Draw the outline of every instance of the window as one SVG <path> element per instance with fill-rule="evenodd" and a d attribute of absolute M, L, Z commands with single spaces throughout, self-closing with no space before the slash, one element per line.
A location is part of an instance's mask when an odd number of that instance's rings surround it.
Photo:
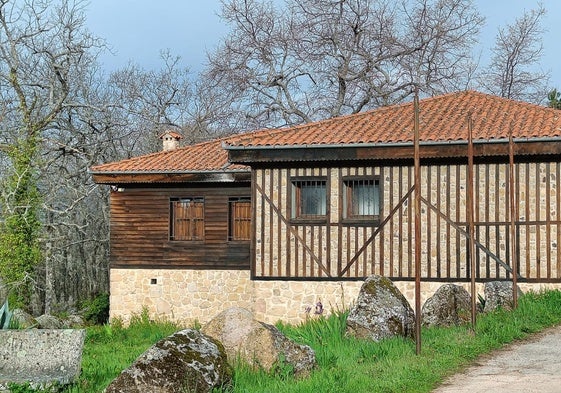
<path fill-rule="evenodd" d="M 296 219 L 325 219 L 327 212 L 327 199 L 326 180 L 322 178 L 295 178 L 291 180 L 292 188 L 292 207 L 291 218 Z"/>
<path fill-rule="evenodd" d="M 204 198 L 172 198 L 170 201 L 170 240 L 185 240 L 187 241 L 204 240 Z"/>
<path fill-rule="evenodd" d="M 251 202 L 249 197 L 231 197 L 229 200 L 229 212 L 228 235 L 228 240 L 232 241 L 239 240 L 250 240 L 251 232 Z"/>
<path fill-rule="evenodd" d="M 350 220 L 378 220 L 380 212 L 380 196 L 379 177 L 360 178 L 362 177 L 343 178 L 343 219 Z"/>

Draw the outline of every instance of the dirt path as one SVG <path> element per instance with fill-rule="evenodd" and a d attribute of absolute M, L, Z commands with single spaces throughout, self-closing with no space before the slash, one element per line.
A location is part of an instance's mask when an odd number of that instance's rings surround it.
<path fill-rule="evenodd" d="M 491 354 L 483 356 L 473 365 L 462 372 L 451 377 L 432 393 L 455 393 L 459 392 L 480 393 L 499 393 L 503 392 L 514 393 L 561 393 L 561 325 L 540 333 L 526 340 L 512 344 Z"/>

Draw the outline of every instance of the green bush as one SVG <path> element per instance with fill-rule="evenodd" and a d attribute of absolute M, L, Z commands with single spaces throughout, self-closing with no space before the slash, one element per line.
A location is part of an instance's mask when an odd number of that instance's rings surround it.
<path fill-rule="evenodd" d="M 93 299 L 84 301 L 82 302 L 83 316 L 86 321 L 92 324 L 101 325 L 107 323 L 109 319 L 109 294 L 105 293 L 97 294 Z"/>

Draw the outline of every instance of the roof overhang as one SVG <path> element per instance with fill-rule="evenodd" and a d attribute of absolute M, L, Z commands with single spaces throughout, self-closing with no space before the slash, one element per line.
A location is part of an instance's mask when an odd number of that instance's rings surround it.
<path fill-rule="evenodd" d="M 251 177 L 250 169 L 246 170 L 226 171 L 176 171 L 172 172 L 160 171 L 131 171 L 109 172 L 91 171 L 94 182 L 100 184 L 111 184 L 150 183 L 182 183 L 186 182 L 217 183 L 245 182 L 250 181 Z"/>
<path fill-rule="evenodd" d="M 229 162 L 248 165 L 281 162 L 311 162 L 377 160 L 413 159 L 414 153 L 414 145 L 410 142 L 402 143 L 376 143 L 334 144 L 254 146 L 242 146 L 222 145 L 229 152 Z M 451 159 L 467 158 L 468 141 L 443 141 L 441 142 L 421 142 L 419 146 L 421 158 Z M 561 154 L 561 137 L 550 138 L 514 139 L 514 156 L 557 155 Z M 509 157 L 509 139 L 494 139 L 492 140 L 477 140 L 473 142 L 475 157 Z"/>

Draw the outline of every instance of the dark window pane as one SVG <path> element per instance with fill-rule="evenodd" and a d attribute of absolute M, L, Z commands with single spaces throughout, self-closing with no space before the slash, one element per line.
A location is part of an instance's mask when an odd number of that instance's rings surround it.
<path fill-rule="evenodd" d="M 357 218 L 378 216 L 380 209 L 380 196 L 379 181 L 372 179 L 359 179 L 355 180 L 344 180 L 344 187 L 343 202 L 345 207 L 343 210 L 344 218 Z"/>
<path fill-rule="evenodd" d="M 308 182 L 308 183 L 301 185 L 301 215 L 326 215 L 326 187 L 325 183 L 315 184 L 320 182 Z"/>
<path fill-rule="evenodd" d="M 292 180 L 292 218 L 318 218 L 327 214 L 327 197 L 326 180 Z"/>

